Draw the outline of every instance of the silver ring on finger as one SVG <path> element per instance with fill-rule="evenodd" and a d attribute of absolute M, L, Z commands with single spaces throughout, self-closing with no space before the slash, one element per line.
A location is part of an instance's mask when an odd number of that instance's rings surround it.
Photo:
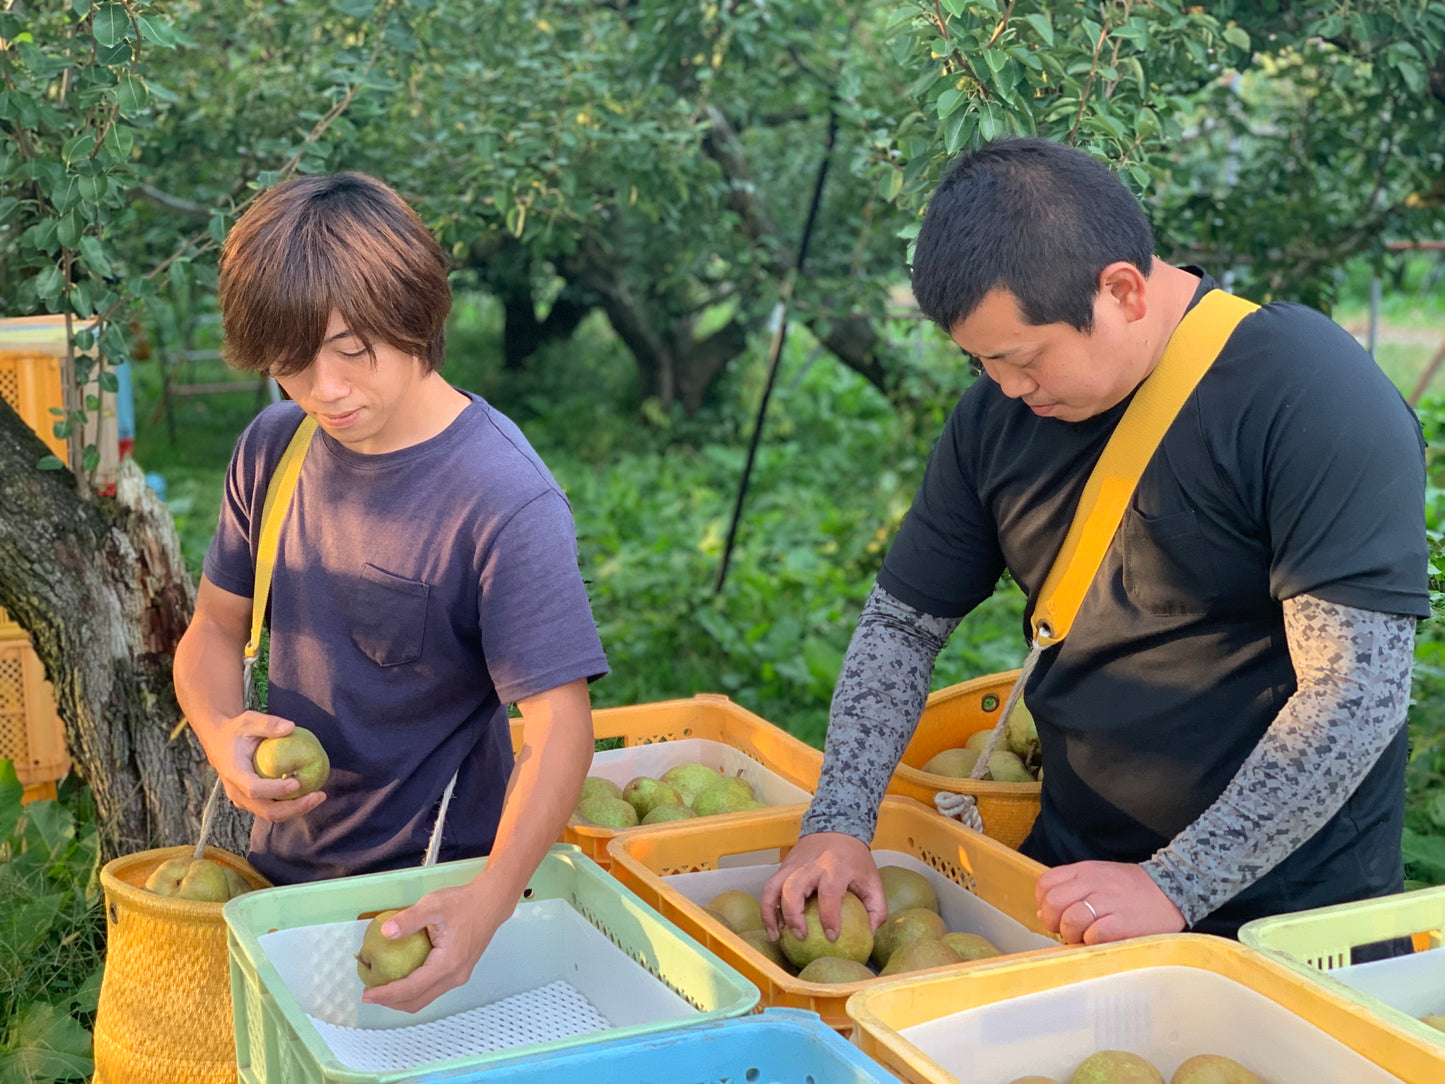
<path fill-rule="evenodd" d="M 1094 923 L 1098 921 L 1100 917 L 1092 904 L 1086 899 L 1078 901 L 1090 910 Z"/>

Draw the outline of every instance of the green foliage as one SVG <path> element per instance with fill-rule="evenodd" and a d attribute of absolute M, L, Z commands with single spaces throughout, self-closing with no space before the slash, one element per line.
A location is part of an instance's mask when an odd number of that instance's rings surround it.
<path fill-rule="evenodd" d="M 0 761 L 0 1084 L 87 1079 L 91 1071 L 90 1031 L 99 994 L 104 932 L 98 876 L 99 842 L 89 792 L 79 787 L 67 792 L 63 801 L 38 801 L 21 806 L 22 788 L 9 761 Z"/>

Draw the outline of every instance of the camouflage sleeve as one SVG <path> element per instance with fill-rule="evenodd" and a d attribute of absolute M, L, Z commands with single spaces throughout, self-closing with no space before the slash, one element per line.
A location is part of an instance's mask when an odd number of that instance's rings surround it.
<path fill-rule="evenodd" d="M 843 832 L 870 842 L 876 826 L 877 811 L 892 775 L 914 731 L 928 695 L 935 660 L 960 619 L 931 616 L 909 606 L 876 585 L 866 601 L 841 668 L 831 705 L 823 768 L 817 793 L 802 823 L 802 834 L 824 831 Z"/>
<path fill-rule="evenodd" d="M 1405 721 L 1409 699 L 1416 618 L 1349 608 L 1306 595 L 1284 601 L 1283 611 L 1287 644 L 1297 677 L 1297 689 L 1214 804 L 1142 866 L 1192 925 L 1253 883 L 1300 846 L 1343 806 Z"/>

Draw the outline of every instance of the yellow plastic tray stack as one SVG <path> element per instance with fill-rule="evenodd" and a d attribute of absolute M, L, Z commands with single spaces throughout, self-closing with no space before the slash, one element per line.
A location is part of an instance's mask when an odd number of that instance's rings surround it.
<path fill-rule="evenodd" d="M 890 783 L 888 793 L 910 797 L 932 807 L 937 792 L 969 793 L 975 795 L 985 834 L 1015 849 L 1023 842 L 1039 812 L 1041 786 L 1037 783 L 1009 783 L 957 779 L 923 771 L 921 766 L 942 750 L 964 745 L 971 733 L 993 729 L 1019 671 L 1012 671 L 980 677 L 933 692 L 928 699 L 917 728 Z"/>
<path fill-rule="evenodd" d="M 822 753 L 722 695 L 703 693 L 691 698 L 596 710 L 592 713 L 595 740 L 621 739 L 623 749 L 691 739 L 723 744 L 751 759 L 776 776 L 811 795 L 816 787 L 822 763 Z M 608 843 L 622 831 L 574 822 L 565 828 L 561 841 L 579 847 L 587 856 L 605 868 L 609 867 Z M 521 748 L 523 730 L 521 719 L 511 723 L 514 752 Z M 722 814 L 724 818 L 740 814 Z"/>
<path fill-rule="evenodd" d="M 1114 944 L 982 963 L 961 973 L 942 972 L 872 985 L 850 997 L 846 1011 L 856 1023 L 853 1043 L 908 1084 L 1000 1084 L 1031 1073 L 1067 1080 L 1075 1065 L 1098 1049 L 1127 1049 L 1150 1059 L 1168 1080 L 1183 1059 L 1201 1053 L 1222 1054 L 1242 1062 L 1271 1084 L 1371 1084 L 1394 1080 L 1423 1084 L 1445 1082 L 1445 1049 L 1361 1011 L 1354 1002 L 1247 946 L 1207 935 L 1178 934 L 1141 938 Z"/>
<path fill-rule="evenodd" d="M 756 856 L 756 864 L 777 863 L 798 839 L 804 805 L 733 815 L 725 821 L 680 821 L 618 836 L 610 845 L 614 877 L 759 987 L 763 1006 L 814 1010 L 829 1025 L 845 1033 L 853 1027 L 844 1006 L 851 993 L 886 980 L 878 979 L 836 984 L 804 982 L 765 958 L 703 908 L 667 883 L 669 875 L 717 869 L 738 864 L 738 856 Z M 1034 884 L 1044 867 L 993 840 L 908 799 L 888 796 L 881 805 L 872 848 L 913 856 L 1036 934 L 1048 936 L 1037 919 Z M 978 964 L 962 963 L 943 969 L 950 974 Z"/>

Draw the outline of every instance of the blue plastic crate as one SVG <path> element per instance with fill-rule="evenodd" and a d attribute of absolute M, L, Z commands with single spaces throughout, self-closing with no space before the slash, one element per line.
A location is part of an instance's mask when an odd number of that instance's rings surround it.
<path fill-rule="evenodd" d="M 639 1038 L 596 1043 L 560 1053 L 511 1060 L 476 1071 L 416 1077 L 415 1084 L 556 1084 L 559 1080 L 572 1084 L 811 1084 L 896 1084 L 896 1078 L 827 1026 L 814 1012 L 771 1008 L 759 1015 L 716 1023 L 688 1026 Z"/>

